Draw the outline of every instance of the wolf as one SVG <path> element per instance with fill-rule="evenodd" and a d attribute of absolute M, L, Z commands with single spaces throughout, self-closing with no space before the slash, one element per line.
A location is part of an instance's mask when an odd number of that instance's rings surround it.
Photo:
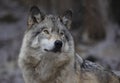
<path fill-rule="evenodd" d="M 103 67 L 95 63 L 90 62 L 81 58 L 75 51 L 74 39 L 73 38 L 69 30 L 72 22 L 71 20 L 72 18 L 72 12 L 69 10 L 67 10 L 64 14 L 60 16 L 50 15 L 43 14 L 37 6 L 33 6 L 32 8 L 31 6 L 30 12 L 28 16 L 28 20 L 27 22 L 28 26 L 24 36 L 23 41 L 20 52 L 18 60 L 19 66 L 22 72 L 25 83 L 120 83 L 119 78 L 118 76 L 117 76 L 112 72 L 103 68 Z"/>

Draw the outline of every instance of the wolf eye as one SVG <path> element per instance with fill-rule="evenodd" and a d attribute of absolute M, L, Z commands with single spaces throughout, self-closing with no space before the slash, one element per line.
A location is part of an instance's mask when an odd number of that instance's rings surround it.
<path fill-rule="evenodd" d="M 42 31 L 46 34 L 49 34 L 49 31 L 48 30 L 44 30 Z"/>
<path fill-rule="evenodd" d="M 63 36 L 64 34 L 64 32 L 60 32 L 60 35 Z"/>

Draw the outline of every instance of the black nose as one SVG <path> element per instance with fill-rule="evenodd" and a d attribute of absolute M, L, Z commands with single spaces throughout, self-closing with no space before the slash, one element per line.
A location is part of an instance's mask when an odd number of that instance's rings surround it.
<path fill-rule="evenodd" d="M 61 49 L 62 45 L 62 41 L 58 40 L 56 40 L 54 44 L 55 46 L 55 48 L 60 49 Z"/>

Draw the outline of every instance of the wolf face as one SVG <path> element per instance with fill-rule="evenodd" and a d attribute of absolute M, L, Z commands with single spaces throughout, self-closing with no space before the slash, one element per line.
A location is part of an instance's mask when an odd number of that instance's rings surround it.
<path fill-rule="evenodd" d="M 36 48 L 40 48 L 42 52 L 60 52 L 69 50 L 68 45 L 68 41 L 69 41 L 68 37 L 68 33 L 66 33 L 67 31 L 66 32 L 66 27 L 61 23 L 59 18 L 58 17 L 54 17 L 50 15 L 51 16 L 46 16 L 45 19 L 41 22 L 32 26 L 32 28 L 31 28 L 33 32 L 32 35 L 34 32 L 34 36 L 32 40 L 33 40 L 31 43 L 31 47 Z"/>
<path fill-rule="evenodd" d="M 40 54 L 43 53 L 41 54 L 50 53 L 67 53 L 72 51 L 73 53 L 74 51 L 74 44 L 73 39 L 71 35 L 68 30 L 70 28 L 71 20 L 70 20 L 72 15 L 71 11 L 66 11 L 64 15 L 62 16 L 45 15 L 44 15 L 40 12 L 39 8 L 35 7 L 32 7 L 30 11 L 30 13 L 28 19 L 28 27 L 25 34 L 24 40 L 23 40 L 25 44 L 23 45 L 30 49 L 34 50 L 34 53 L 40 52 Z"/>

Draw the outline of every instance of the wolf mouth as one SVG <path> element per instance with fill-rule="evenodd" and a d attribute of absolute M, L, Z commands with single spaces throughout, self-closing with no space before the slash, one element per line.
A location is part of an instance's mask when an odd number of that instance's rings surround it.
<path fill-rule="evenodd" d="M 55 52 L 53 53 L 61 52 L 61 49 L 53 48 L 52 50 L 44 49 L 46 52 Z"/>

